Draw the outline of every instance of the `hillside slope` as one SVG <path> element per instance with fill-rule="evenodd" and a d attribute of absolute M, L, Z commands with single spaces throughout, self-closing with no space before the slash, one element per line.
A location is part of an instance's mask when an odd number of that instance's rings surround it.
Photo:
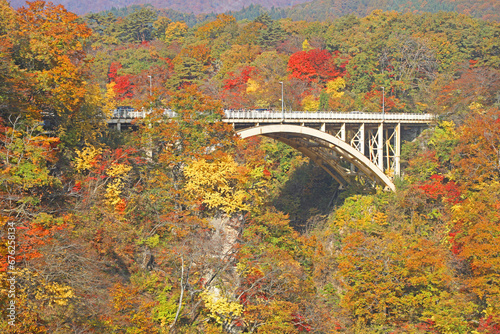
<path fill-rule="evenodd" d="M 361 17 L 369 15 L 373 10 L 378 9 L 389 11 L 393 10 L 404 13 L 410 12 L 415 13 L 429 12 L 434 13 L 441 11 L 457 12 L 486 20 L 500 20 L 500 2 L 497 0 L 412 0 L 405 1 L 397 0 L 315 0 L 310 2 L 299 4 L 290 9 L 288 16 L 295 20 L 321 21 L 329 19 L 333 19 L 350 14 L 355 14 Z"/>
<path fill-rule="evenodd" d="M 220 13 L 230 11 L 236 11 L 241 9 L 245 6 L 252 4 L 259 4 L 266 8 L 277 7 L 285 7 L 292 6 L 308 1 L 306 0 L 251 0 L 247 1 L 239 0 L 191 0 L 187 1 L 175 0 L 112 0 L 100 0 L 96 1 L 82 0 L 53 0 L 53 4 L 61 4 L 70 11 L 82 15 L 91 12 L 97 12 L 114 8 L 121 8 L 136 4 L 151 4 L 158 8 L 168 8 L 189 13 Z M 25 0 L 11 0 L 11 7 L 18 8 L 25 4 Z"/>
<path fill-rule="evenodd" d="M 500 20 L 500 2 L 496 0 L 410 0 L 406 1 L 398 0 L 316 0 L 308 2 L 304 0 L 251 0 L 247 1 L 239 0 L 191 0 L 187 1 L 173 0 L 101 0 L 97 1 L 81 0 L 53 0 L 53 4 L 62 4 L 69 11 L 82 15 L 92 12 L 98 12 L 115 8 L 123 8 L 136 4 L 150 4 L 159 9 L 172 9 L 180 12 L 197 14 L 204 13 L 220 13 L 232 11 L 239 11 L 251 5 L 259 5 L 265 8 L 286 8 L 288 16 L 294 20 L 322 21 L 329 19 L 333 19 L 350 14 L 355 14 L 361 17 L 369 15 L 373 10 L 380 9 L 386 11 L 410 12 L 414 13 L 446 11 L 457 12 L 486 20 Z M 11 0 L 11 7 L 18 8 L 25 4 L 25 0 Z"/>

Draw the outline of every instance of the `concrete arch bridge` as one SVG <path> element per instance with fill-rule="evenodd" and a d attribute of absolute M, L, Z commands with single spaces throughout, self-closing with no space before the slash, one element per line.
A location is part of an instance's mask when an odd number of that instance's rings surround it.
<path fill-rule="evenodd" d="M 353 181 L 355 177 L 361 173 L 376 183 L 395 191 L 393 178 L 400 175 L 400 159 L 402 139 L 413 140 L 422 130 L 435 120 L 435 116 L 430 114 L 400 114 L 351 112 L 347 113 L 323 112 L 286 112 L 256 111 L 225 111 L 224 121 L 232 124 L 237 132 L 243 138 L 259 135 L 266 136 L 285 143 L 303 153 L 324 169 L 343 186 Z"/>
<path fill-rule="evenodd" d="M 327 171 L 341 186 L 345 186 L 353 181 L 357 175 L 363 174 L 376 183 L 395 191 L 394 177 L 400 175 L 400 160 L 402 140 L 410 141 L 416 138 L 422 130 L 435 121 L 435 116 L 430 114 L 375 113 L 351 112 L 280 112 L 261 110 L 226 110 L 223 121 L 232 124 L 236 131 L 242 138 L 246 138 L 259 135 L 266 136 L 285 143 L 301 152 Z M 131 109 L 116 109 L 112 119 L 108 120 L 109 124 L 119 129 L 123 126 L 130 125 L 132 118 L 145 117 L 148 112 Z M 165 114 L 171 117 L 175 117 L 175 112 L 166 109 Z"/>

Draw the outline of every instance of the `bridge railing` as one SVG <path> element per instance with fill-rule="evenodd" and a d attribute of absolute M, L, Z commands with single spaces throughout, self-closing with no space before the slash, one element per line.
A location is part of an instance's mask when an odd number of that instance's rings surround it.
<path fill-rule="evenodd" d="M 125 119 L 144 118 L 149 114 L 151 113 L 151 110 L 147 110 L 143 109 L 139 110 L 131 108 L 119 108 L 121 109 L 116 109 L 112 110 L 112 118 Z M 163 114 L 167 116 L 168 117 L 175 117 L 177 114 L 173 111 L 170 109 L 164 109 L 164 110 Z"/>
<path fill-rule="evenodd" d="M 393 113 L 369 113 L 356 111 L 350 112 L 307 112 L 301 111 L 287 112 L 283 113 L 279 111 L 263 110 L 224 110 L 226 120 L 281 120 L 283 117 L 287 120 L 348 120 L 405 121 L 430 122 L 434 120 L 436 116 L 429 114 Z M 142 118 L 146 117 L 151 111 L 143 109 L 139 110 L 131 108 L 118 108 L 113 111 L 113 118 L 125 119 Z M 170 109 L 164 109 L 164 114 L 168 117 L 175 117 L 177 114 Z"/>
<path fill-rule="evenodd" d="M 300 111 L 292 112 L 262 111 L 251 110 L 249 111 L 243 111 L 225 110 L 225 118 L 231 120 L 241 120 L 245 119 L 258 120 L 281 120 L 283 117 L 288 120 L 370 120 L 378 120 L 376 121 L 388 120 L 401 121 L 399 120 L 412 121 L 431 121 L 435 119 L 435 116 L 430 114 L 393 113 L 368 113 L 355 111 L 353 112 L 308 112 Z"/>
<path fill-rule="evenodd" d="M 113 118 L 132 118 L 145 117 L 144 113 L 145 112 L 141 110 L 139 111 L 133 108 L 118 108 L 113 110 Z"/>

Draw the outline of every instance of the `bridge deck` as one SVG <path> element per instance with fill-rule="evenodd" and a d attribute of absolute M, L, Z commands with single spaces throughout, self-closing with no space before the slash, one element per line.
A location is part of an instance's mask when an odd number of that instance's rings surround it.
<path fill-rule="evenodd" d="M 305 112 L 301 111 L 285 112 L 266 110 L 224 110 L 223 122 L 232 124 L 236 130 L 244 138 L 256 135 L 264 135 L 282 141 L 298 150 L 316 162 L 341 184 L 350 183 L 360 170 L 369 178 L 394 190 L 395 186 L 391 181 L 394 175 L 400 175 L 400 162 L 402 135 L 403 130 L 411 136 L 418 135 L 420 129 L 435 121 L 437 116 L 429 114 L 386 113 L 344 112 Z M 107 121 L 111 125 L 116 125 L 116 129 L 120 130 L 122 126 L 129 127 L 134 118 L 143 118 L 150 114 L 149 110 L 135 110 L 131 108 L 122 107 L 114 110 L 112 118 Z M 176 112 L 169 109 L 164 109 L 163 116 L 172 118 L 177 116 Z"/>
<path fill-rule="evenodd" d="M 428 124 L 435 120 L 435 116 L 430 114 L 387 113 L 342 112 L 304 112 L 300 111 L 283 113 L 271 111 L 227 111 L 225 113 L 224 121 L 231 123 L 254 123 L 257 121 L 260 123 L 274 123 L 283 121 L 287 123 L 378 123 L 382 122 L 399 123 L 406 123 L 410 124 L 421 123 Z"/>
<path fill-rule="evenodd" d="M 427 124 L 432 122 L 437 118 L 431 114 L 390 113 L 370 113 L 354 111 L 352 112 L 310 112 L 298 111 L 288 112 L 272 111 L 250 110 L 225 110 L 223 121 L 230 123 L 240 124 L 263 123 L 277 123 L 281 122 L 292 123 L 376 123 L 384 122 L 389 123 L 416 124 Z M 133 118 L 145 118 L 149 113 L 148 111 L 131 109 L 117 109 L 113 111 L 113 116 L 108 121 L 108 123 L 130 123 Z M 169 109 L 165 109 L 164 114 L 169 117 L 175 117 L 176 113 Z"/>

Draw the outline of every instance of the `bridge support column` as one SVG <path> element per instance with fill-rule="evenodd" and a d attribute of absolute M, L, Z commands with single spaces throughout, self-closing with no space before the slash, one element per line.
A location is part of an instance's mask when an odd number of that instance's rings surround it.
<path fill-rule="evenodd" d="M 360 125 L 359 132 L 359 150 L 364 156 L 365 152 L 365 125 L 364 123 Z"/>
<path fill-rule="evenodd" d="M 357 150 L 363 154 L 365 153 L 365 125 L 366 124 L 362 123 L 357 131 L 353 136 L 351 140 L 351 146 L 355 147 Z"/>
<path fill-rule="evenodd" d="M 346 140 L 346 124 L 344 123 L 343 122 L 339 130 L 334 136 L 340 139 L 345 142 Z"/>
<path fill-rule="evenodd" d="M 117 131 L 121 131 L 121 124 L 119 120 L 118 121 L 116 125 L 116 127 Z"/>
<path fill-rule="evenodd" d="M 380 123 L 378 127 L 377 138 L 377 154 L 378 158 L 377 163 L 378 167 L 383 171 L 384 170 L 383 157 L 383 149 L 384 145 L 383 138 L 383 123 Z"/>
<path fill-rule="evenodd" d="M 396 176 L 400 176 L 400 164 L 401 144 L 401 125 L 402 124 L 398 123 L 395 128 L 395 154 L 394 159 L 395 159 L 394 163 L 395 173 Z"/>
<path fill-rule="evenodd" d="M 355 132 L 354 133 L 350 142 L 350 145 L 360 152 L 364 155 L 365 153 L 365 125 L 363 122 L 359 127 L 357 131 Z M 355 172 L 355 167 L 351 162 L 351 172 Z"/>
<path fill-rule="evenodd" d="M 383 123 L 380 123 L 376 128 L 372 128 L 368 130 L 368 146 L 369 150 L 368 155 L 370 160 L 382 171 L 384 171 L 384 164 L 383 157 L 384 151 L 383 146 L 384 148 L 383 133 Z"/>
<path fill-rule="evenodd" d="M 326 123 L 322 123 L 321 126 L 321 130 L 322 132 L 326 132 Z"/>

